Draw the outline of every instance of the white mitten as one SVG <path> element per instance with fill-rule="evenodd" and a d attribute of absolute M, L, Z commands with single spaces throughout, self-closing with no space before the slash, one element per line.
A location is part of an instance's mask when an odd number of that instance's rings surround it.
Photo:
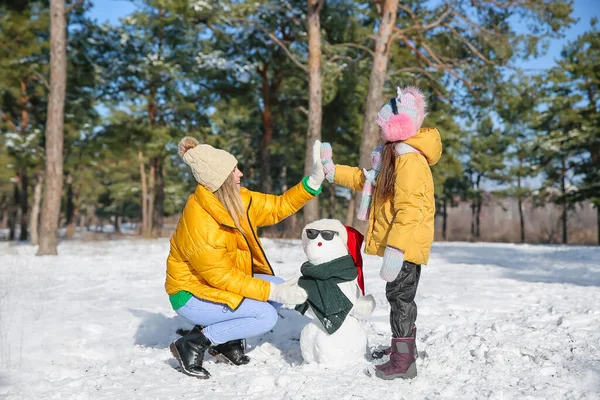
<path fill-rule="evenodd" d="M 321 162 L 321 154 L 320 156 L 321 148 L 321 142 L 317 139 L 313 145 L 312 164 L 311 174 L 308 178 L 308 182 L 307 183 L 312 190 L 318 191 L 321 187 L 322 183 L 325 178 L 325 174 L 323 165 Z"/>
<path fill-rule="evenodd" d="M 283 304 L 294 305 L 300 304 L 304 303 L 307 299 L 307 295 L 306 291 L 302 288 L 295 285 L 297 278 L 294 278 L 283 283 L 279 284 L 270 283 L 270 294 L 268 300 Z"/>
<path fill-rule="evenodd" d="M 400 250 L 390 246 L 386 246 L 386 249 L 384 253 L 382 265 L 380 273 L 381 278 L 388 282 L 394 281 L 398 276 L 402 268 L 404 259 L 404 253 Z"/>
<path fill-rule="evenodd" d="M 376 304 L 374 297 L 370 294 L 368 294 L 357 299 L 357 300 L 352 310 L 352 312 L 355 316 L 365 318 L 371 315 L 375 308 Z"/>

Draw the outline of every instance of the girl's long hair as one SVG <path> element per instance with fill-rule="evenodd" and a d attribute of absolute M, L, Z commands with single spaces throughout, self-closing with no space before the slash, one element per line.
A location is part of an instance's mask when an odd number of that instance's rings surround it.
<path fill-rule="evenodd" d="M 244 229 L 242 228 L 241 223 L 245 218 L 245 212 L 239 189 L 236 184 L 233 172 L 232 172 L 225 181 L 221 187 L 214 192 L 217 198 L 225 208 L 232 218 L 237 229 L 244 233 Z"/>
<path fill-rule="evenodd" d="M 381 169 L 376 181 L 375 191 L 374 192 L 373 205 L 378 206 L 382 204 L 386 201 L 393 198 L 394 193 L 395 177 L 396 173 L 395 166 L 397 156 L 394 148 L 397 142 L 387 142 L 383 145 L 382 152 L 382 161 Z"/>

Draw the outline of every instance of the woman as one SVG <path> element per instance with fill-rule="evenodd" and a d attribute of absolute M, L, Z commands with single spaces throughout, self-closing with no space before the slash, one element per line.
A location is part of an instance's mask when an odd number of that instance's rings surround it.
<path fill-rule="evenodd" d="M 320 193 L 324 174 L 319 154 L 320 142 L 316 142 L 313 148 L 313 166 L 311 175 L 280 196 L 253 192 L 239 186 L 242 172 L 238 170 L 236 157 L 227 152 L 202 143 L 191 137 L 185 137 L 179 144 L 179 153 L 189 166 L 198 184 L 194 193 L 189 197 L 170 243 L 165 287 L 175 311 L 196 326 L 191 331 L 171 344 L 170 349 L 185 374 L 203 379 L 211 376 L 202 366 L 205 351 L 238 365 L 249 363 L 249 358 L 244 355 L 243 339 L 267 332 L 275 325 L 278 317 L 277 310 L 281 303 L 294 305 L 303 303 L 307 296 L 303 289 L 274 276 L 257 234 L 257 228 L 275 224 L 298 211 L 305 204 Z"/>
<path fill-rule="evenodd" d="M 373 353 L 373 358 L 381 358 L 385 353 L 390 355 L 389 361 L 376 367 L 376 375 L 382 379 L 413 378 L 417 375 L 416 364 L 416 329 L 417 307 L 414 301 L 421 273 L 421 265 L 427 264 L 434 236 L 434 217 L 435 213 L 434 184 L 430 167 L 439 161 L 442 151 L 441 138 L 436 128 L 421 128 L 425 114 L 425 100 L 421 92 L 415 88 L 398 89 L 398 95 L 383 106 L 377 115 L 377 122 L 381 129 L 381 139 L 386 143 L 376 148 L 371 154 L 372 168 L 369 172 L 358 168 L 333 164 L 331 145 L 323 142 L 321 155 L 327 180 L 357 190 L 362 190 L 362 198 L 357 218 L 370 221 L 366 237 L 365 253 L 383 257 L 380 275 L 386 282 L 386 297 L 391 306 L 390 321 L 392 335 L 391 346 L 386 351 Z"/>

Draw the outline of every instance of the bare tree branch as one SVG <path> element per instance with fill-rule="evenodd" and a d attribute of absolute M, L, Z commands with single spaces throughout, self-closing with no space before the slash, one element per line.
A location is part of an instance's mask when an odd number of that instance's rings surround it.
<path fill-rule="evenodd" d="M 414 46 L 409 40 L 409 39 L 403 36 L 404 37 L 401 37 L 402 41 L 414 52 L 418 59 L 421 59 L 425 61 L 429 66 L 434 68 L 439 69 L 440 67 L 431 62 L 431 60 L 427 57 Z"/>
<path fill-rule="evenodd" d="M 471 26 L 476 30 L 484 33 L 490 36 L 494 36 L 499 34 L 499 32 L 495 32 L 488 29 L 467 17 L 454 10 L 453 13 L 455 15 Z"/>
<path fill-rule="evenodd" d="M 65 10 L 65 14 L 69 14 L 71 11 L 77 7 L 81 6 L 85 1 L 86 0 L 76 0 L 76 1 L 70 4 Z"/>
<path fill-rule="evenodd" d="M 301 106 L 296 107 L 297 111 L 298 110 L 307 116 L 308 116 L 309 112 L 308 111 L 305 107 Z"/>
<path fill-rule="evenodd" d="M 339 44 L 330 45 L 328 46 L 333 48 L 338 47 L 352 47 L 356 48 L 361 49 L 367 52 L 373 57 L 374 53 L 371 49 L 366 46 L 360 44 L 354 43 L 341 43 Z"/>
<path fill-rule="evenodd" d="M 521 1 L 517 0 L 509 0 L 509 1 L 505 3 L 495 0 L 486 0 L 485 3 L 488 3 L 502 9 L 507 9 L 514 6 L 522 6 L 526 5 Z M 482 2 L 478 0 L 472 0 L 473 4 L 479 7 L 483 6 Z"/>
<path fill-rule="evenodd" d="M 299 60 L 290 50 L 274 33 L 269 31 L 263 26 L 255 21 L 251 21 L 246 18 L 237 18 L 235 19 L 241 22 L 250 23 L 254 26 L 258 28 L 268 35 L 270 39 L 274 41 L 286 54 L 290 59 L 295 64 L 304 71 L 308 73 L 308 67 Z"/>
<path fill-rule="evenodd" d="M 441 67 L 444 70 L 459 81 L 463 82 L 469 91 L 471 91 L 477 98 L 477 95 L 471 83 L 465 79 L 461 77 L 451 68 L 450 68 L 443 63 L 432 49 L 425 43 L 421 43 L 421 45 L 425 50 Z"/>
<path fill-rule="evenodd" d="M 410 17 L 413 21 L 416 21 L 417 19 L 415 15 L 412 10 L 408 7 L 400 3 L 398 5 L 398 9 L 400 9 L 406 12 Z"/>
<path fill-rule="evenodd" d="M 50 90 L 50 86 L 49 83 L 43 75 L 37 71 L 34 71 L 34 73 L 37 77 L 39 81 L 43 83 L 47 90 Z"/>
<path fill-rule="evenodd" d="M 3 113 L 0 115 L 0 116 L 9 126 L 14 132 L 18 132 L 19 131 L 15 124 L 14 123 L 10 118 L 10 117 Z"/>
<path fill-rule="evenodd" d="M 453 27 L 450 26 L 446 24 L 443 25 L 446 27 L 456 36 L 480 59 L 488 64 L 493 64 L 490 60 L 478 51 L 470 42 Z"/>
<path fill-rule="evenodd" d="M 390 77 L 404 73 L 422 73 L 426 71 L 423 68 L 419 67 L 405 67 L 407 68 L 402 68 L 388 73 L 387 76 Z"/>
<path fill-rule="evenodd" d="M 409 39 L 403 36 L 401 39 L 415 54 L 419 58 L 423 60 L 426 64 L 435 69 L 442 70 L 449 74 L 464 84 L 471 93 L 476 97 L 478 96 L 470 82 L 459 75 L 446 63 L 425 43 L 419 43 L 421 45 L 429 56 L 428 57 L 411 43 Z M 431 76 L 427 76 L 433 81 L 436 81 Z M 425 76 L 426 72 L 422 72 Z"/>
<path fill-rule="evenodd" d="M 363 52 L 358 55 L 358 56 L 354 58 L 347 56 L 339 55 L 335 55 L 330 58 L 327 59 L 327 62 L 333 62 L 339 60 L 346 60 L 351 63 L 355 63 L 363 59 L 367 56 L 367 52 Z"/>
<path fill-rule="evenodd" d="M 277 38 L 273 33 L 269 32 L 268 34 L 271 39 L 281 47 L 288 56 L 296 65 L 304 71 L 308 73 L 308 69 L 307 66 L 300 62 L 294 54 L 290 51 L 288 47 Z"/>
<path fill-rule="evenodd" d="M 426 25 L 421 24 L 423 23 L 413 25 L 403 29 L 397 27 L 393 27 L 395 32 L 393 36 L 393 40 L 397 39 L 401 36 L 411 32 L 418 32 L 422 33 L 430 30 L 440 26 L 443 24 L 446 18 L 453 14 L 453 10 L 450 6 L 446 6 L 446 8 L 438 18 L 434 21 Z M 416 19 L 410 10 L 405 6 L 400 7 L 400 4 L 399 7 L 411 14 L 411 18 L 416 22 Z"/>
<path fill-rule="evenodd" d="M 447 6 L 446 10 L 442 13 L 438 19 L 422 27 L 421 32 L 427 31 L 432 29 L 441 25 L 447 17 L 454 13 L 454 9 L 449 6 Z"/>

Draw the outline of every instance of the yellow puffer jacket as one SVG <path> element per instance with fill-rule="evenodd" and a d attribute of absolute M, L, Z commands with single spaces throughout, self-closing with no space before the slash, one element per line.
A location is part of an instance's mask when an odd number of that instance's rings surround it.
<path fill-rule="evenodd" d="M 405 260 L 417 264 L 427 264 L 434 235 L 434 219 L 435 211 L 434 186 L 430 166 L 436 164 L 440 159 L 442 152 L 441 138 L 436 128 L 423 128 L 418 131 L 417 135 L 403 142 L 421 152 L 402 154 L 396 158 L 396 178 L 394 195 L 393 199 L 379 205 L 369 213 L 369 226 L 366 238 L 365 253 L 383 256 L 387 244 L 403 251 Z M 334 183 L 345 186 L 357 191 L 362 191 L 365 180 L 363 171 L 359 168 L 340 165 L 336 165 Z"/>
<path fill-rule="evenodd" d="M 247 214 L 247 220 L 242 223 L 245 235 L 236 228 L 232 218 L 214 194 L 199 184 L 194 193 L 188 199 L 176 229 L 170 241 L 170 253 L 168 257 L 165 288 L 168 294 L 172 295 L 180 291 L 188 291 L 198 298 L 226 305 L 235 310 L 245 297 L 266 302 L 270 293 L 270 284 L 258 278 L 254 278 L 252 274 L 264 274 L 273 275 L 273 271 L 267 259 L 257 235 L 257 228 L 275 224 L 296 212 L 305 204 L 315 197 L 305 187 L 305 183 L 300 183 L 280 196 L 258 193 L 241 188 L 241 195 Z"/>

